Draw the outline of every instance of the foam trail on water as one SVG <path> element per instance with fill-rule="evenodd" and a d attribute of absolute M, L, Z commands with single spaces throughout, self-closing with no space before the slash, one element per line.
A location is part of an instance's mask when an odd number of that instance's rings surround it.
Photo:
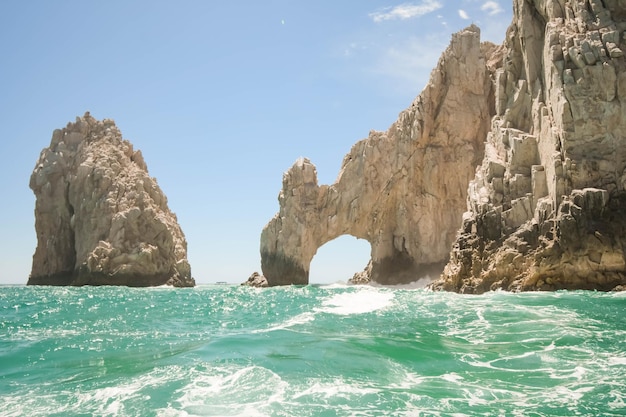
<path fill-rule="evenodd" d="M 368 313 L 386 308 L 392 303 L 394 296 L 394 292 L 384 292 L 379 290 L 367 289 L 356 292 L 347 292 L 334 295 L 323 302 L 323 307 L 318 310 L 322 312 L 340 315 L 347 315 Z"/>
<path fill-rule="evenodd" d="M 279 375 L 265 368 L 253 365 L 241 367 L 228 365 L 209 369 L 201 368 L 192 370 L 186 379 L 191 381 L 173 394 L 177 398 L 172 404 L 176 410 L 182 410 L 189 416 L 217 415 L 240 416 L 268 416 L 272 414 L 269 408 L 273 404 L 283 402 L 288 385 Z M 167 410 L 160 410 L 164 414 L 168 414 Z M 174 413 L 170 415 L 178 415 Z"/>
<path fill-rule="evenodd" d="M 315 319 L 314 313 L 310 312 L 306 312 L 293 317 L 288 319 L 282 323 L 272 326 L 266 329 L 254 329 L 251 333 L 255 334 L 260 333 L 264 333 L 279 330 L 286 330 L 298 325 L 309 323 Z"/>

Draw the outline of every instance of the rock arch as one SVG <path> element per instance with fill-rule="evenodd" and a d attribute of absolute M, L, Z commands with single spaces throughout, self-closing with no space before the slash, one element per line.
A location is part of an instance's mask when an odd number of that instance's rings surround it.
<path fill-rule="evenodd" d="M 270 285 L 307 284 L 310 263 L 318 247 L 346 233 L 371 243 L 371 280 L 385 284 L 409 283 L 436 269 L 442 271 L 466 207 L 467 186 L 483 156 L 485 139 L 494 113 L 492 84 L 493 60 L 499 56 L 499 50 L 490 44 L 480 44 L 480 30 L 474 25 L 452 36 L 452 42 L 440 59 L 425 89 L 386 132 L 370 132 L 369 137 L 356 143 L 344 158 L 338 178 L 333 185 L 318 185 L 316 168 L 307 158 L 301 158 L 283 175 L 283 186 L 278 198 L 280 210 L 263 230 L 261 237 L 261 252 L 262 270 Z"/>

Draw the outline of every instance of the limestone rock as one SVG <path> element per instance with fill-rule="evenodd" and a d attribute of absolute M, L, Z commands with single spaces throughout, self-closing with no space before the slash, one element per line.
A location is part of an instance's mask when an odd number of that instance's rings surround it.
<path fill-rule="evenodd" d="M 309 265 L 318 248 L 337 237 L 348 234 L 371 243 L 371 280 L 384 284 L 412 283 L 436 269 L 440 273 L 446 261 L 463 213 L 466 209 L 467 185 L 483 157 L 485 137 L 490 129 L 490 118 L 495 114 L 493 72 L 501 62 L 502 49 L 490 44 L 481 44 L 479 29 L 473 25 L 453 36 L 450 45 L 443 54 L 425 89 L 386 132 L 370 132 L 369 137 L 356 143 L 345 157 L 336 182 L 331 185 L 318 185 L 316 167 L 307 159 L 301 158 L 284 174 L 282 190 L 279 196 L 279 211 L 263 230 L 260 247 L 263 273 L 270 285 L 308 284 Z"/>
<path fill-rule="evenodd" d="M 594 289 L 607 290 L 626 284 L 626 261 L 624 256 L 626 245 L 626 107 L 626 61 L 623 55 L 626 24 L 625 2 L 621 1 L 577 0 L 515 0 L 513 20 L 504 43 L 505 54 L 502 67 L 496 70 L 494 103 L 497 111 L 486 139 L 485 156 L 469 186 L 468 210 L 464 215 L 464 222 L 444 272 L 431 288 L 476 293 L 501 288 L 513 290 Z"/>
<path fill-rule="evenodd" d="M 241 284 L 243 286 L 260 287 L 260 288 L 264 287 L 268 287 L 268 283 L 265 277 L 257 272 L 254 272 L 246 281 Z"/>
<path fill-rule="evenodd" d="M 187 244 L 175 216 L 168 208 L 166 198 L 155 180 L 149 176 L 146 165 L 140 151 L 135 151 L 130 143 L 123 139 L 113 120 L 98 121 L 87 113 L 62 129 L 54 131 L 50 146 L 43 150 L 30 179 L 30 186 L 36 197 L 35 218 L 38 243 L 33 259 L 32 271 L 28 283 L 32 285 L 100 285 L 152 286 L 157 285 L 195 286 L 187 259 Z"/>
<path fill-rule="evenodd" d="M 348 284 L 357 285 L 365 285 L 371 283 L 371 276 L 372 264 L 371 259 L 365 268 L 361 271 L 354 274 L 352 278 L 348 280 Z"/>

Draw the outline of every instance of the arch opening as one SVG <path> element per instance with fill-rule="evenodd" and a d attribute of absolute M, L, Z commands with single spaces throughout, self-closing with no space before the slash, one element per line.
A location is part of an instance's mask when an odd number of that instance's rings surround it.
<path fill-rule="evenodd" d="M 340 282 L 347 282 L 355 273 L 360 272 L 365 268 L 371 257 L 371 245 L 366 239 L 359 239 L 350 235 L 342 235 L 324 244 L 318 249 L 311 262 L 309 270 L 309 284 L 328 284 Z"/>

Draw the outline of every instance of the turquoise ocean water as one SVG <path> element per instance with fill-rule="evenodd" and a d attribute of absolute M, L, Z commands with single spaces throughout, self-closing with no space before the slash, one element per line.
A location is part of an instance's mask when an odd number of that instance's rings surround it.
<path fill-rule="evenodd" d="M 514 294 L 498 292 L 475 296 L 431 292 L 423 290 L 336 286 L 287 287 L 266 289 L 207 285 L 191 289 L 92 287 L 81 288 L 8 286 L 0 287 L 0 416 L 491 416 L 626 416 L 626 293 L 567 292 Z"/>

